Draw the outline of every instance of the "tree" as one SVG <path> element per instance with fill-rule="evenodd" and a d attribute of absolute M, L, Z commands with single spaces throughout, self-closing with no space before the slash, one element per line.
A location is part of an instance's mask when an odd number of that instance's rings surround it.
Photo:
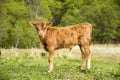
<path fill-rule="evenodd" d="M 5 2 L 1 0 L 0 1 L 0 47 L 3 47 L 4 46 L 3 42 L 6 40 L 4 39 L 8 37 L 7 34 L 7 24 L 8 26 L 7 21 L 7 17 L 6 16 L 7 14 L 3 4 Z"/>
<path fill-rule="evenodd" d="M 6 37 L 2 38 L 1 45 L 2 47 L 6 47 L 8 48 L 13 46 L 14 47 L 25 48 L 38 46 L 39 45 L 38 42 L 39 41 L 36 36 L 35 34 L 29 25 L 30 14 L 29 13 L 29 8 L 25 6 L 23 1 L 21 0 L 17 1 L 19 0 L 15 1 L 17 0 L 11 0 L 7 1 L 6 0 L 3 4 L 2 2 L 3 7 L 6 11 L 7 14 L 5 14 L 6 18 L 1 21 L 4 22 L 1 26 L 4 25 L 2 26 L 6 26 L 7 29 L 5 33 L 4 33 L 2 29 L 1 32 L 3 34 L 7 33 L 6 34 Z M 29 37 L 30 33 L 32 33 L 31 37 L 30 35 Z M 2 16 L 4 17 L 4 13 Z M 5 19 L 6 23 L 4 21 Z M 28 35 L 28 36 L 26 35 L 27 33 Z M 29 31 L 30 30 L 32 31 Z"/>
<path fill-rule="evenodd" d="M 25 0 L 25 4 L 30 8 L 31 12 L 31 14 L 32 18 L 36 20 L 41 19 L 51 20 L 52 16 L 51 15 L 51 11 L 50 11 L 48 3 L 49 3 L 49 0 Z"/>

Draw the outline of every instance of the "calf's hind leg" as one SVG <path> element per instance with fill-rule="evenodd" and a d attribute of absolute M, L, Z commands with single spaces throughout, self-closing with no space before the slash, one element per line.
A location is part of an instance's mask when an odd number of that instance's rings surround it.
<path fill-rule="evenodd" d="M 90 69 L 91 57 L 91 55 L 90 46 L 86 46 L 84 47 L 87 57 L 87 68 Z"/>
<path fill-rule="evenodd" d="M 87 68 L 90 69 L 90 64 L 91 58 L 90 47 L 87 45 L 83 45 L 85 46 L 80 46 L 81 51 L 82 55 L 82 62 L 81 69 L 84 69 L 86 66 L 86 62 L 87 64 Z"/>

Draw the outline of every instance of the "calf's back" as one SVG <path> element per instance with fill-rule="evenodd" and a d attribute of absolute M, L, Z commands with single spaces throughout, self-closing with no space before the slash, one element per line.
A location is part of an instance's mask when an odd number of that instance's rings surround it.
<path fill-rule="evenodd" d="M 63 28 L 59 27 L 60 28 L 56 27 L 58 28 L 54 27 L 49 27 L 46 34 L 44 43 L 45 43 L 46 46 L 47 44 L 47 48 L 52 47 L 56 49 L 63 48 L 70 48 L 74 46 L 75 45 L 86 45 L 84 44 L 90 45 L 91 39 L 91 32 L 92 28 L 91 24 L 87 23 L 80 23 L 82 24 L 78 24 L 73 26 L 61 27 Z"/>

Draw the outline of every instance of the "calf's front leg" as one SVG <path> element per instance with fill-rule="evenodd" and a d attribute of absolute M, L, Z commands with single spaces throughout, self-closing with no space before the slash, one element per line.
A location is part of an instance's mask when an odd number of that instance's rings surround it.
<path fill-rule="evenodd" d="M 48 59 L 49 65 L 48 72 L 52 72 L 54 67 L 53 65 L 54 55 L 54 50 L 49 50 L 49 55 Z"/>

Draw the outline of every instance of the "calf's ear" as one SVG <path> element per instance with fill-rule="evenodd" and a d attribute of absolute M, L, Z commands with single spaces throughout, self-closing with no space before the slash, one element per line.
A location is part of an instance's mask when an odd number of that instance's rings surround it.
<path fill-rule="evenodd" d="M 34 22 L 29 22 L 30 25 L 34 27 L 36 26 L 36 23 Z"/>
<path fill-rule="evenodd" d="M 46 23 L 47 28 L 48 27 L 51 27 L 53 23 L 51 22 L 50 22 Z"/>

